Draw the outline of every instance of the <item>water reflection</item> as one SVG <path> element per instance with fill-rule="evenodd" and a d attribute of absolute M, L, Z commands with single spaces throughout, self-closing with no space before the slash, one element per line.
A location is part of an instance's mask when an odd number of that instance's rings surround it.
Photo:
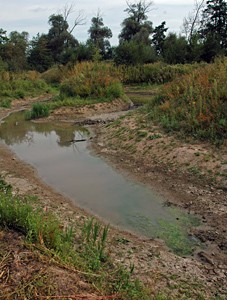
<path fill-rule="evenodd" d="M 64 147 L 69 147 L 76 140 L 80 139 L 87 138 L 89 134 L 88 129 L 84 128 L 72 126 L 72 124 L 62 123 L 36 123 L 29 121 L 25 121 L 25 113 L 26 112 L 22 111 L 9 115 L 3 122 L 0 127 L 0 137 L 4 140 L 7 145 L 19 144 L 24 142 L 29 145 L 34 143 L 34 133 L 39 133 L 47 137 L 54 133 L 57 135 L 57 142 L 59 146 Z"/>

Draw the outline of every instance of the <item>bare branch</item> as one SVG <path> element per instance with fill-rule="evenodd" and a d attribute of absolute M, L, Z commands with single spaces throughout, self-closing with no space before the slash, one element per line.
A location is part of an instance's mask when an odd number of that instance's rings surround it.
<path fill-rule="evenodd" d="M 183 21 L 183 30 L 190 44 L 191 44 L 192 37 L 196 30 L 196 27 L 198 27 L 200 23 L 200 13 L 204 5 L 205 0 L 199 0 L 201 1 L 195 0 L 195 6 L 193 12 L 190 12 L 187 18 L 186 16 Z"/>
<path fill-rule="evenodd" d="M 69 31 L 69 33 L 73 33 L 72 32 L 75 28 L 77 26 L 81 25 L 85 25 L 86 23 L 86 16 L 85 18 L 84 13 L 83 11 L 79 11 L 77 16 L 74 21 L 74 25 L 72 27 Z"/>
<path fill-rule="evenodd" d="M 70 35 L 71 34 L 75 28 L 77 26 L 81 25 L 85 25 L 86 23 L 86 16 L 84 16 L 84 12 L 81 10 L 80 10 L 74 20 L 73 25 L 69 30 Z M 63 8 L 61 13 L 62 13 L 63 16 L 65 21 L 68 21 L 69 15 L 75 13 L 75 4 L 73 3 L 69 4 L 67 3 Z"/>

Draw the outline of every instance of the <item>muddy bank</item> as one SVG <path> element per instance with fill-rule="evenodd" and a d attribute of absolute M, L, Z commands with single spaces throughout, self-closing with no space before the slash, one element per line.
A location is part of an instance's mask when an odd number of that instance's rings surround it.
<path fill-rule="evenodd" d="M 190 212 L 196 211 L 204 220 L 203 225 L 199 230 L 200 234 L 204 230 L 210 239 L 213 235 L 213 240 L 204 239 L 209 249 L 205 251 L 200 250 L 192 257 L 179 257 L 170 252 L 162 241 L 146 239 L 112 228 L 110 233 L 108 251 L 116 264 L 120 262 L 129 268 L 131 263 L 135 265 L 134 275 L 142 280 L 147 287 L 151 287 L 155 293 L 161 290 L 172 298 L 181 299 L 187 294 L 187 299 L 195 299 L 203 294 L 206 299 L 212 298 L 215 294 L 224 295 L 226 274 L 224 251 L 220 251 L 224 236 L 222 224 L 225 208 L 225 193 L 221 190 L 217 190 L 211 186 L 195 185 L 193 178 L 185 177 L 172 171 L 167 171 L 156 165 L 151 168 L 151 164 L 143 164 L 141 157 L 136 160 L 121 149 L 118 140 L 110 139 L 115 145 L 115 149 L 108 142 L 108 135 L 111 131 L 107 132 L 108 128 L 100 126 L 97 130 L 98 134 L 93 143 L 95 150 L 116 165 L 121 171 L 126 170 L 138 179 L 150 184 L 167 196 L 170 201 L 189 210 L 190 203 Z M 65 223 L 80 228 L 85 220 L 90 217 L 88 213 L 72 204 L 70 199 L 58 193 L 44 183 L 37 175 L 36 171 L 30 166 L 21 161 L 5 146 L 0 143 L 0 172 L 7 182 L 13 185 L 14 193 L 37 195 L 37 205 L 53 212 Z M 75 122 L 76 114 L 70 119 Z M 200 202 L 200 207 L 195 203 Z M 201 204 L 205 202 L 206 206 Z"/>

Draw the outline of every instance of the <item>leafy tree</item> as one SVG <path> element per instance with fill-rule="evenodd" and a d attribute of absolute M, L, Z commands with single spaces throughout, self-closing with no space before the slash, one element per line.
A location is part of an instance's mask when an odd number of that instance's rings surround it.
<path fill-rule="evenodd" d="M 178 36 L 174 33 L 170 33 L 166 38 L 164 42 L 163 49 L 163 55 L 165 62 L 170 64 L 185 63 L 187 60 L 187 46 L 188 46 L 186 38 L 182 36 Z"/>
<path fill-rule="evenodd" d="M 200 33 L 204 41 L 204 47 L 208 49 L 207 45 L 213 46 L 213 56 L 224 53 L 227 54 L 227 2 L 224 0 L 208 0 L 206 3 L 207 7 L 203 10 L 202 17 Z M 206 60 L 210 60 L 210 57 L 207 57 Z M 219 43 L 219 48 L 218 46 Z"/>
<path fill-rule="evenodd" d="M 76 57 L 76 60 L 80 62 L 83 61 L 91 61 L 93 58 L 94 54 L 96 50 L 96 48 L 93 44 L 88 41 L 85 43 L 79 43 L 79 44 L 76 49 L 75 53 Z"/>
<path fill-rule="evenodd" d="M 6 35 L 6 31 L 1 28 L 0 29 L 0 45 L 6 42 L 8 39 Z"/>
<path fill-rule="evenodd" d="M 153 30 L 153 33 L 152 42 L 155 48 L 156 52 L 158 56 L 162 56 L 163 55 L 163 51 L 164 43 L 166 36 L 165 34 L 168 29 L 168 28 L 165 27 L 166 23 L 165 21 L 163 22 Z"/>
<path fill-rule="evenodd" d="M 26 57 L 28 45 L 28 34 L 29 33 L 25 32 L 20 33 L 16 31 L 14 31 L 9 34 L 9 38 L 5 41 L 3 45 L 1 45 L 1 57 L 4 62 L 7 63 L 8 69 L 13 71 L 17 71 L 22 70 L 27 68 L 27 57 Z"/>
<path fill-rule="evenodd" d="M 151 63 L 155 61 L 156 59 L 154 48 L 149 45 L 146 45 L 142 43 L 136 43 L 138 42 L 131 40 L 133 41 L 126 41 L 122 43 L 117 47 L 116 46 L 114 58 L 115 63 L 120 64 L 124 64 L 128 65 L 133 64 L 138 64 Z"/>
<path fill-rule="evenodd" d="M 77 41 L 68 30 L 69 26 L 67 21 L 63 16 L 63 15 L 58 14 L 60 15 L 51 15 L 49 18 L 49 23 L 51 27 L 47 35 L 48 43 L 48 49 L 51 51 L 53 60 L 56 63 L 61 63 L 65 64 L 69 61 L 73 51 L 78 43 Z"/>
<path fill-rule="evenodd" d="M 96 16 L 92 18 L 91 22 L 91 26 L 89 30 L 88 31 L 89 35 L 89 39 L 88 42 L 92 44 L 99 50 L 102 57 L 105 58 L 110 58 L 111 54 L 111 48 L 110 43 L 108 39 L 112 37 L 112 33 L 110 29 L 108 27 L 104 26 L 103 19 L 100 15 L 99 11 Z"/>
<path fill-rule="evenodd" d="M 119 36 L 119 39 L 120 43 L 127 41 L 136 40 L 137 42 L 139 41 L 147 45 L 151 43 L 151 41 L 149 37 L 152 32 L 153 28 L 152 26 L 152 22 L 148 21 L 148 18 L 147 13 L 151 10 L 152 2 L 139 1 L 138 3 L 134 4 L 127 3 L 127 8 L 125 11 L 128 13 L 129 17 L 124 20 L 122 24 L 122 30 Z"/>
<path fill-rule="evenodd" d="M 30 48 L 28 52 L 28 63 L 30 67 L 31 68 L 36 70 L 40 72 L 46 71 L 49 67 L 50 68 L 53 63 L 53 60 L 51 52 L 49 48 L 48 47 L 48 40 L 47 35 L 42 34 L 40 37 L 39 33 L 36 37 L 34 37 L 30 43 Z"/>

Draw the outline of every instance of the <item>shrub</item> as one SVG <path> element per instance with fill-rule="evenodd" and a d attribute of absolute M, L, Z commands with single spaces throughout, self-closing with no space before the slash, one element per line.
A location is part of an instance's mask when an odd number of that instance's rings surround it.
<path fill-rule="evenodd" d="M 33 104 L 32 109 L 31 111 L 27 112 L 26 117 L 27 120 L 32 119 L 34 119 L 44 117 L 48 117 L 50 112 L 49 107 L 47 104 L 38 103 L 34 103 L 36 104 Z"/>
<path fill-rule="evenodd" d="M 180 131 L 185 134 L 189 134 L 199 139 L 208 140 L 218 144 L 224 140 L 227 136 L 226 123 L 227 125 L 227 108 L 226 104 L 227 98 L 227 85 L 226 81 L 227 75 L 227 58 L 216 60 L 214 64 L 208 65 L 195 70 L 194 71 L 163 86 L 161 93 L 151 101 L 148 107 L 149 113 L 152 118 L 159 121 L 167 131 L 174 130 Z"/>
<path fill-rule="evenodd" d="M 96 98 L 106 98 L 111 99 L 119 97 L 123 94 L 123 89 L 122 85 L 115 75 L 112 66 L 104 63 L 100 63 L 85 62 L 75 65 L 71 72 L 68 76 L 68 79 L 64 80 L 60 86 L 60 96 L 65 97 L 74 97 L 89 98 L 87 97 Z"/>
<path fill-rule="evenodd" d="M 32 71 L 28 71 L 30 72 L 20 74 L 7 72 L 2 72 L 0 78 L 0 106 L 5 107 L 9 107 L 11 100 L 16 98 L 17 99 L 28 97 L 34 97 L 34 96 L 49 92 L 50 88 L 45 81 L 39 78 L 39 73 Z"/>
<path fill-rule="evenodd" d="M 158 63 L 149 64 L 133 66 L 122 66 L 124 65 L 118 67 L 118 73 L 120 76 L 122 82 L 128 84 L 141 84 L 146 83 L 157 84 L 161 84 L 169 82 L 173 80 L 181 75 L 188 74 L 193 70 L 199 67 L 199 64 L 189 65 L 169 65 L 162 63 L 158 62 Z"/>

